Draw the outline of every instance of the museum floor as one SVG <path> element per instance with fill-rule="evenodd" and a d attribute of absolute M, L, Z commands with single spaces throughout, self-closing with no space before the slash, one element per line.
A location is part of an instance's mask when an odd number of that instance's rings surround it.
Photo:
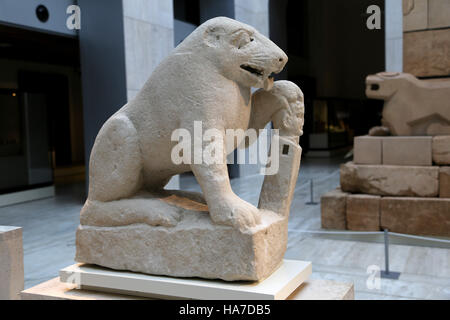
<path fill-rule="evenodd" d="M 303 160 L 292 206 L 289 225 L 289 240 L 286 258 L 313 261 L 313 278 L 355 282 L 355 299 L 450 299 L 450 248 L 446 245 L 428 241 L 391 237 L 390 254 L 390 266 L 392 271 L 401 272 L 399 280 L 382 279 L 379 288 L 371 288 L 370 275 L 367 271 L 368 267 L 374 265 L 384 269 L 384 248 L 382 235 L 329 234 L 323 233 L 320 224 L 320 205 L 306 205 L 310 198 L 310 178 L 314 180 L 315 201 L 320 203 L 320 195 L 339 186 L 339 165 L 344 159 L 307 159 Z M 25 287 L 28 288 L 58 275 L 58 270 L 72 264 L 75 251 L 75 231 L 79 221 L 79 212 L 84 200 L 84 183 L 57 186 L 56 197 L 0 208 L 0 225 L 23 226 L 25 275 Z M 263 176 L 251 176 L 232 180 L 233 190 L 244 199 L 256 205 Z M 192 176 L 184 176 L 181 180 L 182 189 L 198 190 L 199 188 Z"/>

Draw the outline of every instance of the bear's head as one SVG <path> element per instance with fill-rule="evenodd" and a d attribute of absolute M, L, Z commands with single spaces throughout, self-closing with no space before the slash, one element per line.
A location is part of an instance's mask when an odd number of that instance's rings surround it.
<path fill-rule="evenodd" d="M 274 128 L 280 130 L 280 135 L 285 136 L 303 136 L 304 114 L 305 110 L 304 103 L 304 97 L 303 93 L 299 87 L 290 81 L 280 80 L 275 83 L 271 93 L 277 101 L 273 103 L 282 107 L 274 114 L 272 120 Z"/>
<path fill-rule="evenodd" d="M 194 40 L 197 44 L 197 51 L 214 64 L 225 77 L 237 83 L 246 87 L 264 88 L 268 90 L 272 88 L 273 82 L 272 74 L 281 72 L 286 64 L 288 59 L 287 55 L 276 45 L 266 37 L 250 26 L 232 19 L 224 17 L 218 17 L 209 20 L 204 23 L 184 41 L 188 43 Z M 198 43 L 201 38 L 201 46 Z"/>
<path fill-rule="evenodd" d="M 388 100 L 398 91 L 408 86 L 417 79 L 413 76 L 407 73 L 389 72 L 381 72 L 374 75 L 367 76 L 366 81 L 366 97 L 373 99 Z"/>

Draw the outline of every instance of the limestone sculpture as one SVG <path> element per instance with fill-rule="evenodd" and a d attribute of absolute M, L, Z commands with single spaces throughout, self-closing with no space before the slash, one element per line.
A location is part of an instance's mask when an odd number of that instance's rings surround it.
<path fill-rule="evenodd" d="M 81 213 L 81 224 L 77 231 L 76 261 L 101 265 L 110 268 L 170 276 L 216 278 L 227 280 L 260 280 L 271 274 L 281 263 L 287 245 L 287 219 L 300 164 L 299 137 L 302 133 L 304 108 L 302 91 L 294 84 L 287 81 L 274 81 L 271 75 L 282 71 L 288 59 L 283 51 L 252 27 L 228 18 L 218 17 L 205 22 L 190 35 L 158 66 L 137 96 L 108 119 L 99 132 L 91 154 L 89 168 L 89 195 Z M 224 135 L 225 129 L 263 128 L 271 120 L 280 133 L 280 169 L 277 174 L 265 177 L 258 208 L 239 198 L 231 189 L 226 163 L 217 164 L 213 163 L 174 164 L 171 160 L 171 151 L 176 143 L 170 139 L 173 131 L 182 127 L 194 134 L 194 121 L 202 121 L 203 129 L 214 128 Z M 192 170 L 204 194 L 163 190 L 171 176 Z M 230 145 L 225 145 L 224 158 L 238 146 L 245 145 L 244 141 L 235 141 Z M 208 147 L 210 142 L 202 141 L 194 150 Z M 262 88 L 252 95 L 251 87 Z"/>
<path fill-rule="evenodd" d="M 369 75 L 366 79 L 366 93 L 367 97 L 375 99 L 380 99 L 385 101 L 383 110 L 382 127 L 373 128 L 370 133 L 372 135 L 387 135 L 387 131 L 392 135 L 407 136 L 430 135 L 446 135 L 450 134 L 450 81 L 443 80 L 427 81 L 418 79 L 411 74 L 403 73 L 382 72 L 374 75 Z"/>

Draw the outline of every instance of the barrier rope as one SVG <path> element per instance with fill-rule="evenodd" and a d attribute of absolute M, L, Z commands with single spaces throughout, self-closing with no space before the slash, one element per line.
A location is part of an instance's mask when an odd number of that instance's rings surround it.
<path fill-rule="evenodd" d="M 329 231 L 307 230 L 303 230 L 289 229 L 288 232 L 299 233 L 324 234 L 345 235 L 382 235 L 385 233 L 381 231 L 366 232 L 364 231 Z M 391 232 L 389 230 L 389 235 L 397 236 L 407 238 L 436 242 L 450 244 L 450 240 L 440 239 L 428 237 L 413 235 L 399 233 Z"/>
<path fill-rule="evenodd" d="M 330 231 L 308 230 L 301 230 L 289 229 L 288 232 L 299 233 L 322 234 L 347 235 L 384 235 L 384 232 L 380 231 L 367 232 L 361 231 Z M 393 232 L 389 231 L 389 235 L 420 240 L 436 242 L 450 244 L 450 240 L 440 239 L 428 237 L 413 235 L 398 233 Z M 315 178 L 312 180 L 316 183 L 321 183 L 326 181 L 338 174 L 340 174 L 340 169 L 336 169 L 331 173 L 325 176 L 319 178 Z M 301 184 L 297 184 L 296 191 L 300 189 L 306 188 L 310 186 L 310 180 L 312 179 L 305 178 L 307 181 Z M 302 177 L 299 178 L 302 179 Z"/>
<path fill-rule="evenodd" d="M 345 235 L 382 235 L 385 233 L 381 231 L 366 232 L 364 231 L 330 231 L 308 230 L 299 230 L 289 229 L 288 232 L 299 233 L 322 234 Z M 394 236 L 413 239 L 428 241 L 450 244 L 450 240 L 440 239 L 429 237 L 413 235 L 406 234 L 393 232 L 389 231 L 388 234 Z M 316 183 L 320 183 L 325 181 L 331 178 L 335 175 L 340 173 L 340 169 L 337 169 L 330 174 L 326 176 L 321 177 L 313 180 Z M 311 182 L 306 182 L 296 187 L 296 189 L 306 188 Z"/>

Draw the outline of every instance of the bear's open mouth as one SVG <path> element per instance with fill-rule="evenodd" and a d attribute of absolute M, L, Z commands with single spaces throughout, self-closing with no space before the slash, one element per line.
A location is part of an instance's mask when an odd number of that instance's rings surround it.
<path fill-rule="evenodd" d="M 245 70 L 257 76 L 262 77 L 265 71 L 257 69 L 248 65 L 241 65 L 240 67 Z"/>

